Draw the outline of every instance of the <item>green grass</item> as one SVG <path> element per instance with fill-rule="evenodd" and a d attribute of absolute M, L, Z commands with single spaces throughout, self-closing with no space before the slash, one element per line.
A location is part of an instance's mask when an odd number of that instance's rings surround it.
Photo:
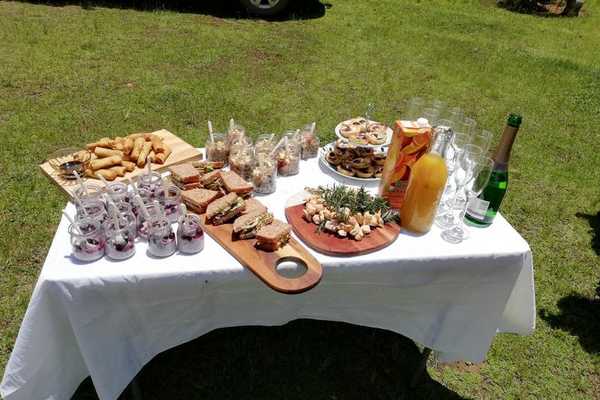
<path fill-rule="evenodd" d="M 237 11 L 224 18 L 207 6 L 184 4 L 184 12 L 72 6 L 61 7 L 0 1 L 0 227 L 0 371 L 4 370 L 35 282 L 56 227 L 65 199 L 35 167 L 53 149 L 132 131 L 166 128 L 199 147 L 206 138 L 205 121 L 210 118 L 221 128 L 232 115 L 253 133 L 278 132 L 316 120 L 323 140 L 332 139 L 332 129 L 339 120 L 362 113 L 367 102 L 377 103 L 377 117 L 389 122 L 398 116 L 404 99 L 418 94 L 428 98 L 439 98 L 460 107 L 498 135 L 507 111 L 521 111 L 525 120 L 513 151 L 510 191 L 501 211 L 532 246 L 535 264 L 538 316 L 536 333 L 529 337 L 498 335 L 483 365 L 430 366 L 432 379 L 411 394 L 420 398 L 544 399 L 600 399 L 600 303 L 592 298 L 599 278 L 600 192 L 600 149 L 598 127 L 600 123 L 600 1 L 588 0 L 586 17 L 574 19 L 544 18 L 512 13 L 493 7 L 486 1 L 334 0 L 320 18 L 304 18 L 300 8 L 292 19 L 270 22 L 237 18 Z M 141 374 L 142 389 L 148 398 L 396 398 L 412 398 L 405 385 L 417 349 L 398 335 L 348 325 L 302 321 L 280 328 L 248 328 L 218 331 L 157 357 Z M 79 390 L 78 398 L 94 398 L 89 383 Z"/>

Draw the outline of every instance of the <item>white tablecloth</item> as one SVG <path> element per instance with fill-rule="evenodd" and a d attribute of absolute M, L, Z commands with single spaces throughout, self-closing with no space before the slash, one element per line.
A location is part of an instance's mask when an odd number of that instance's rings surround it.
<path fill-rule="evenodd" d="M 497 330 L 529 335 L 535 327 L 535 308 L 532 257 L 528 245 L 501 215 L 490 228 L 472 230 L 472 238 L 458 246 L 444 242 L 437 227 L 421 238 L 403 232 L 394 244 L 376 253 L 352 258 L 338 258 L 315 254 L 323 265 L 324 273 L 321 283 L 310 291 L 297 295 L 280 294 L 268 288 L 211 239 L 207 237 L 204 251 L 194 256 L 175 255 L 163 260 L 147 258 L 145 243 L 138 244 L 136 256 L 126 261 L 114 262 L 105 259 L 89 264 L 76 264 L 71 259 L 66 219 L 61 221 L 29 304 L 0 387 L 0 392 L 6 400 L 69 399 L 84 378 L 90 375 L 101 399 L 115 399 L 141 368 L 156 355 L 163 351 L 198 337 L 216 328 L 245 325 L 279 325 L 298 318 L 306 318 L 341 321 L 395 331 L 439 352 L 442 360 L 482 361 Z M 260 199 L 282 220 L 286 199 L 308 185 L 333 183 L 333 179 L 322 171 L 316 160 L 302 162 L 299 176 L 278 179 L 277 193 Z M 72 204 L 66 210 L 73 212 Z"/>

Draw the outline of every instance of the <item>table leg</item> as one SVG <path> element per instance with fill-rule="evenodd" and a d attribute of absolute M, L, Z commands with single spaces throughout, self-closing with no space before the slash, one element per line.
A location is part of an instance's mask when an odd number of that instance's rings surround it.
<path fill-rule="evenodd" d="M 419 363 L 416 370 L 413 375 L 410 384 L 411 389 L 417 386 L 422 377 L 422 376 L 425 371 L 427 366 L 427 362 L 432 351 L 430 348 L 425 347 L 420 357 Z"/>

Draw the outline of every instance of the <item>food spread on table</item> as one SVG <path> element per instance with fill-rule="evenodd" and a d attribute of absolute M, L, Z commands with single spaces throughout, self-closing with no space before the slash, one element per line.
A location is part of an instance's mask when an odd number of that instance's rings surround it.
<path fill-rule="evenodd" d="M 277 178 L 297 175 L 301 167 L 300 159 L 315 158 L 319 152 L 319 141 L 315 133 L 315 122 L 301 129 L 288 131 L 278 140 L 274 134 L 260 134 L 254 143 L 246 134 L 246 130 L 232 120 L 225 134 L 215 133 L 209 121 L 209 138 L 206 144 L 206 160 L 170 165 L 168 179 L 148 168 L 132 182 L 106 182 L 104 189 L 86 181 L 85 177 L 109 181 L 150 163 L 165 163 L 172 151 L 159 136 L 148 133 L 133 134 L 125 137 L 104 138 L 86 145 L 86 150 L 68 150 L 56 155 L 53 166 L 66 176 L 75 178 L 78 186 L 74 193 L 77 212 L 69 227 L 73 258 L 83 262 L 91 262 L 105 255 L 114 260 L 124 260 L 135 254 L 136 237 L 148 242 L 148 254 L 154 257 L 167 257 L 178 251 L 188 254 L 199 252 L 204 248 L 203 227 L 230 251 L 257 251 L 276 252 L 289 246 L 292 228 L 310 246 L 327 254 L 340 255 L 361 254 L 383 248 L 396 238 L 401 224 L 405 229 L 419 233 L 427 233 L 436 220 L 444 190 L 448 190 L 448 163 L 456 163 L 455 168 L 467 169 L 453 179 L 462 190 L 476 178 L 485 181 L 468 187 L 472 196 L 482 193 L 490 173 L 484 174 L 485 158 L 483 146 L 463 132 L 455 135 L 446 120 L 434 125 L 422 117 L 415 121 L 396 120 L 389 149 L 373 146 L 387 143 L 387 125 L 364 118 L 353 118 L 340 124 L 339 131 L 342 137 L 325 147 L 320 160 L 345 177 L 368 180 L 380 178 L 379 195 L 372 195 L 364 187 L 356 188 L 340 185 L 307 188 L 308 194 L 300 207 L 286 207 L 286 216 L 292 225 L 274 219 L 273 213 L 252 195 L 274 193 L 277 189 Z M 496 158 L 506 160 L 521 119 L 511 115 L 507 137 Z M 469 218 L 482 218 L 481 205 L 488 200 L 470 199 Z M 455 205 L 441 203 L 449 214 Z M 330 235 L 320 244 L 315 235 Z M 492 188 L 482 195 L 493 198 Z M 451 160 L 446 152 L 451 147 L 454 154 Z M 464 230 L 455 234 L 464 239 Z M 446 213 L 441 220 L 452 220 Z M 306 229 L 307 224 L 313 226 L 312 232 Z M 302 252 L 302 248 L 295 245 L 295 250 Z"/>

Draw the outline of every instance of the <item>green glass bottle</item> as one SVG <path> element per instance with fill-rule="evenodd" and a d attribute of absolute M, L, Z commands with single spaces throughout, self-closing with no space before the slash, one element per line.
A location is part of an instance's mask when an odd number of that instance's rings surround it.
<path fill-rule="evenodd" d="M 499 209 L 508 187 L 508 163 L 513 143 L 522 121 L 522 117 L 517 114 L 510 114 L 507 119 L 507 123 L 494 157 L 494 167 L 487 185 L 478 198 L 472 199 L 469 203 L 465 217 L 466 222 L 473 226 L 484 227 L 491 225 Z"/>

